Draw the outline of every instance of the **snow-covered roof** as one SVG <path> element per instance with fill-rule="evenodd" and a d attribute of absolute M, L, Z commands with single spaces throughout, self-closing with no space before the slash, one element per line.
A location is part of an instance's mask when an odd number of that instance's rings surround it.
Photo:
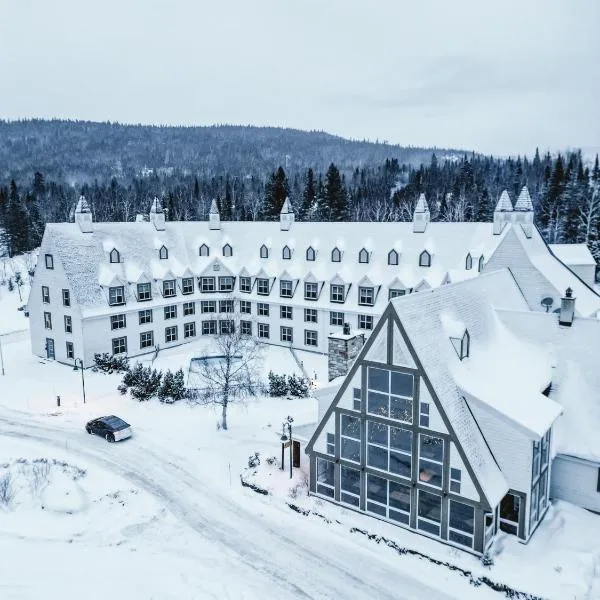
<path fill-rule="evenodd" d="M 580 244 L 550 244 L 549 247 L 553 254 L 567 266 L 591 265 L 596 266 L 596 263 L 586 243 Z"/>
<path fill-rule="evenodd" d="M 524 186 L 521 191 L 519 195 L 516 203 L 514 209 L 516 211 L 533 211 L 533 206 L 530 195 L 526 186 Z"/>
<path fill-rule="evenodd" d="M 504 212 L 508 211 L 509 212 L 513 211 L 513 206 L 507 191 L 505 189 L 501 194 L 499 200 L 495 209 L 496 212 Z"/>

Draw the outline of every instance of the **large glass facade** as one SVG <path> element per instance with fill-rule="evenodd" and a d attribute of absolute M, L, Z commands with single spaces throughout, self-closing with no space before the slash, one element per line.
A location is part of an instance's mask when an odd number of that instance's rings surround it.
<path fill-rule="evenodd" d="M 414 378 L 412 374 L 392 371 L 377 368 L 369 367 L 367 382 L 368 391 L 367 400 L 367 413 L 408 423 L 412 423 L 412 403 Z"/>
<path fill-rule="evenodd" d="M 409 524 L 410 520 L 411 496 L 411 487 L 371 474 L 367 474 L 366 505 L 366 510 L 377 515 L 385 517 L 404 524 Z"/>
<path fill-rule="evenodd" d="M 372 421 L 367 421 L 367 462 L 368 466 L 395 474 L 410 479 L 412 472 L 412 431 L 395 427 Z"/>
<path fill-rule="evenodd" d="M 361 455 L 361 422 L 360 418 L 347 415 L 340 415 L 340 422 L 341 458 L 355 462 L 360 463 Z"/>

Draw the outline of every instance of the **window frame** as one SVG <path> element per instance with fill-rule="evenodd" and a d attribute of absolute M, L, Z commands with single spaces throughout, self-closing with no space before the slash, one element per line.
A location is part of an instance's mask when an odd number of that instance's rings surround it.
<path fill-rule="evenodd" d="M 197 334 L 196 329 L 196 322 L 194 321 L 188 321 L 190 322 L 186 322 L 183 324 L 184 330 L 184 339 L 187 339 L 192 337 L 196 337 Z"/>
<path fill-rule="evenodd" d="M 257 295 L 266 296 L 270 296 L 270 280 L 267 278 L 256 278 L 257 292 L 256 290 Z"/>
<path fill-rule="evenodd" d="M 49 286 L 43 286 L 45 285 L 41 286 L 42 302 L 44 304 L 50 304 L 50 293 Z"/>
<path fill-rule="evenodd" d="M 465 270 L 471 270 L 473 266 L 472 254 L 468 253 L 465 259 Z"/>
<path fill-rule="evenodd" d="M 170 280 L 163 280 L 163 284 L 162 289 L 164 298 L 169 298 L 177 296 L 176 289 L 176 282 L 175 278 Z"/>
<path fill-rule="evenodd" d="M 252 334 L 252 321 L 246 320 L 240 320 L 240 335 L 246 335 L 251 336 Z"/>
<path fill-rule="evenodd" d="M 138 311 L 138 325 L 142 325 L 154 322 L 153 321 L 153 310 L 151 309 L 144 309 L 146 310 L 142 310 Z M 149 319 L 147 318 L 149 315 Z"/>
<path fill-rule="evenodd" d="M 70 294 L 70 290 L 63 287 L 62 292 L 62 300 L 63 306 L 67 307 L 71 307 Z"/>
<path fill-rule="evenodd" d="M 289 326 L 280 326 L 280 341 L 284 343 L 293 343 L 293 327 Z"/>
<path fill-rule="evenodd" d="M 201 314 L 216 314 L 217 312 L 217 307 L 216 300 L 202 300 L 201 303 Z"/>
<path fill-rule="evenodd" d="M 252 284 L 251 277 L 243 276 L 239 278 L 239 289 L 241 293 L 251 293 L 252 288 Z"/>
<path fill-rule="evenodd" d="M 124 286 L 110 286 L 109 289 L 109 306 L 118 306 L 125 305 L 125 293 Z M 120 302 L 118 299 L 120 295 Z"/>
<path fill-rule="evenodd" d="M 149 330 L 151 331 L 140 332 L 139 337 L 140 346 L 140 350 L 147 348 L 154 347 L 154 334 L 153 330 Z"/>
<path fill-rule="evenodd" d="M 199 248 L 199 256 L 202 257 L 209 257 L 210 255 L 210 247 L 205 243 L 203 243 Z"/>
<path fill-rule="evenodd" d="M 173 305 L 168 305 L 163 307 L 163 320 L 169 320 L 176 319 L 178 315 L 177 305 Z"/>
<path fill-rule="evenodd" d="M 370 286 L 358 286 L 358 306 L 374 306 L 375 298 L 375 288 Z"/>
<path fill-rule="evenodd" d="M 72 360 L 74 360 L 75 356 L 74 349 L 74 345 L 72 341 L 66 341 L 65 347 L 66 351 L 66 358 Z"/>
<path fill-rule="evenodd" d="M 270 339 L 270 325 L 267 323 L 258 323 L 257 326 L 257 337 L 261 339 Z"/>
<path fill-rule="evenodd" d="M 120 313 L 115 315 L 110 315 L 111 332 L 112 331 L 126 328 L 126 313 Z"/>
<path fill-rule="evenodd" d="M 69 315 L 64 315 L 64 329 L 65 333 L 71 333 L 73 332 L 72 321 L 72 317 Z"/>
<path fill-rule="evenodd" d="M 45 268 L 49 270 L 53 270 L 54 268 L 53 255 L 46 252 L 45 257 Z"/>
<path fill-rule="evenodd" d="M 120 255 L 119 251 L 115 248 L 114 248 L 110 251 L 109 256 L 109 260 L 111 264 L 116 264 L 120 263 Z M 116 258 L 116 260 L 112 259 Z"/>
<path fill-rule="evenodd" d="M 219 313 L 227 314 L 231 314 L 235 312 L 235 305 L 233 299 L 220 299 L 219 302 Z"/>
<path fill-rule="evenodd" d="M 310 330 L 304 329 L 304 345 L 311 347 L 318 347 L 318 330 Z"/>
<path fill-rule="evenodd" d="M 280 319 L 289 320 L 293 320 L 293 307 L 289 305 L 280 305 Z"/>
<path fill-rule="evenodd" d="M 116 338 L 112 338 L 111 342 L 112 352 L 113 355 L 122 354 L 127 354 L 127 336 L 124 336 Z M 120 346 L 122 342 L 123 349 L 116 352 L 115 348 Z"/>
<path fill-rule="evenodd" d="M 235 284 L 235 280 L 233 276 L 226 275 L 224 276 L 219 276 L 218 281 L 218 288 L 219 292 L 233 292 Z"/>
<path fill-rule="evenodd" d="M 369 264 L 370 260 L 370 253 L 367 249 L 363 247 L 359 252 L 358 259 L 359 264 Z"/>
<path fill-rule="evenodd" d="M 222 256 L 225 257 L 232 257 L 233 255 L 233 247 L 231 244 L 227 243 L 223 245 L 222 250 Z"/>
<path fill-rule="evenodd" d="M 163 244 L 159 250 L 159 260 L 168 260 L 169 254 L 168 250 L 164 244 Z"/>
<path fill-rule="evenodd" d="M 390 266 L 398 266 L 399 264 L 399 256 L 398 252 L 394 249 L 392 249 L 388 252 L 387 263 Z"/>
<path fill-rule="evenodd" d="M 282 249 L 282 260 L 291 260 L 292 256 L 292 251 L 288 245 L 285 245 Z"/>
<path fill-rule="evenodd" d="M 311 301 L 317 301 L 319 293 L 318 286 L 318 282 L 304 282 L 304 300 Z M 314 285 L 314 290 L 312 289 Z M 311 290 L 309 294 L 309 289 Z M 314 293 L 314 298 L 313 296 Z"/>
<path fill-rule="evenodd" d="M 206 320 L 201 320 L 201 335 L 217 335 L 217 321 L 214 319 L 210 319 Z"/>
<path fill-rule="evenodd" d="M 259 302 L 257 304 L 257 316 L 265 317 L 269 317 L 270 315 L 270 307 L 269 303 Z"/>
<path fill-rule="evenodd" d="M 188 316 L 195 315 L 196 313 L 196 305 L 195 301 L 189 301 L 191 302 L 187 302 L 183 303 L 182 307 L 183 317 Z"/>
<path fill-rule="evenodd" d="M 269 248 L 264 244 L 263 243 L 260 247 L 259 252 L 259 257 L 262 259 L 268 259 L 269 257 Z"/>
<path fill-rule="evenodd" d="M 176 325 L 172 325 L 165 327 L 165 333 L 164 340 L 165 338 L 165 343 L 172 343 L 178 341 L 178 326 Z"/>
<path fill-rule="evenodd" d="M 279 282 L 280 284 L 280 297 L 285 298 L 293 298 L 293 280 L 281 280 L 281 278 Z"/>
<path fill-rule="evenodd" d="M 317 309 L 309 308 L 304 308 L 304 322 L 307 323 L 318 323 L 318 313 Z"/>
<path fill-rule="evenodd" d="M 152 300 L 152 288 L 151 283 L 147 282 L 138 283 L 136 287 L 136 294 L 138 302 L 144 301 L 148 301 Z M 143 290 L 142 288 L 143 285 Z"/>
<path fill-rule="evenodd" d="M 391 300 L 395 298 L 403 296 L 407 293 L 405 289 L 393 288 L 389 288 L 388 295 L 388 300 Z"/>
<path fill-rule="evenodd" d="M 330 284 L 330 303 L 337 303 L 341 304 L 345 303 L 346 292 L 345 289 L 345 285 L 341 284 Z M 341 288 L 341 294 L 339 293 Z"/>
<path fill-rule="evenodd" d="M 193 294 L 195 290 L 194 277 L 184 277 L 186 278 L 182 278 L 182 285 L 181 287 L 182 291 L 182 295 L 186 295 Z"/>
<path fill-rule="evenodd" d="M 239 300 L 239 310 L 240 314 L 252 314 L 252 305 L 251 301 L 247 300 Z"/>
<path fill-rule="evenodd" d="M 342 258 L 342 253 L 340 249 L 336 247 L 334 247 L 331 252 L 331 262 L 338 263 L 340 263 Z M 337 261 L 336 259 L 337 256 Z"/>
<path fill-rule="evenodd" d="M 201 276 L 200 279 L 200 293 L 215 293 L 217 289 L 216 286 L 216 278 L 213 276 Z"/>
<path fill-rule="evenodd" d="M 341 311 L 330 311 L 330 325 L 333 326 L 343 326 L 345 321 L 345 313 Z"/>
<path fill-rule="evenodd" d="M 419 266 L 422 267 L 427 267 L 425 268 L 431 267 L 432 257 L 431 253 L 426 250 L 424 250 L 420 253 L 419 258 Z"/>
<path fill-rule="evenodd" d="M 372 315 L 359 314 L 357 323 L 358 329 L 365 330 L 369 331 L 373 329 L 374 325 L 374 320 Z"/>
<path fill-rule="evenodd" d="M 44 323 L 44 328 L 47 330 L 52 330 L 52 319 L 51 312 L 47 311 L 44 311 L 43 315 Z"/>
<path fill-rule="evenodd" d="M 311 246 L 309 246 L 306 251 L 306 256 L 305 254 L 306 261 L 312 262 L 316 261 L 316 253 L 315 249 Z"/>

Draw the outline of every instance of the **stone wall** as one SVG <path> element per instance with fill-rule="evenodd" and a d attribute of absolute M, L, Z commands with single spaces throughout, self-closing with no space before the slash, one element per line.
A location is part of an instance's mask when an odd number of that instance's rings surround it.
<path fill-rule="evenodd" d="M 359 334 L 352 336 L 330 336 L 328 339 L 328 377 L 329 381 L 341 376 L 345 376 L 348 372 L 364 344 L 365 339 L 363 334 Z"/>

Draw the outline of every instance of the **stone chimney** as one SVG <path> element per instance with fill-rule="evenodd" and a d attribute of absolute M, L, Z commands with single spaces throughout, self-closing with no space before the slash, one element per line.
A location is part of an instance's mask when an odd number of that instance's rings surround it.
<path fill-rule="evenodd" d="M 559 325 L 569 327 L 573 324 L 575 309 L 575 300 L 576 300 L 573 296 L 573 291 L 570 287 L 565 291 L 565 296 L 561 298 L 561 305 L 559 315 Z"/>
<path fill-rule="evenodd" d="M 288 231 L 295 220 L 295 216 L 292 210 L 290 205 L 289 198 L 286 197 L 280 213 L 280 229 L 283 231 Z"/>
<path fill-rule="evenodd" d="M 532 234 L 534 213 L 533 206 L 527 187 L 524 185 L 520 193 L 514 208 L 514 222 L 520 225 L 526 237 L 531 238 Z"/>
<path fill-rule="evenodd" d="M 413 232 L 418 233 L 422 233 L 426 231 L 427 225 L 430 220 L 430 213 L 426 199 L 424 194 L 422 192 L 419 197 L 417 204 L 414 211 L 413 218 Z"/>
<path fill-rule="evenodd" d="M 221 230 L 220 220 L 220 216 L 217 204 L 215 199 L 213 199 L 211 205 L 209 213 L 209 230 Z"/>
<path fill-rule="evenodd" d="M 501 194 L 493 215 L 493 234 L 496 235 L 500 234 L 503 230 L 506 224 L 512 222 L 513 208 L 508 192 L 505 189 Z"/>
<path fill-rule="evenodd" d="M 92 214 L 88 204 L 84 196 L 80 196 L 79 200 L 76 207 L 74 215 L 75 219 L 75 222 L 83 233 L 89 233 L 93 232 L 93 223 Z"/>
<path fill-rule="evenodd" d="M 165 231 L 165 215 L 160 200 L 155 196 L 150 212 L 150 221 L 154 226 L 157 231 Z"/>
<path fill-rule="evenodd" d="M 331 333 L 328 339 L 328 380 L 330 381 L 338 377 L 346 375 L 349 371 L 353 363 L 363 346 L 365 341 L 364 334 L 351 334 L 349 323 L 344 323 L 343 329 L 343 333 Z"/>

